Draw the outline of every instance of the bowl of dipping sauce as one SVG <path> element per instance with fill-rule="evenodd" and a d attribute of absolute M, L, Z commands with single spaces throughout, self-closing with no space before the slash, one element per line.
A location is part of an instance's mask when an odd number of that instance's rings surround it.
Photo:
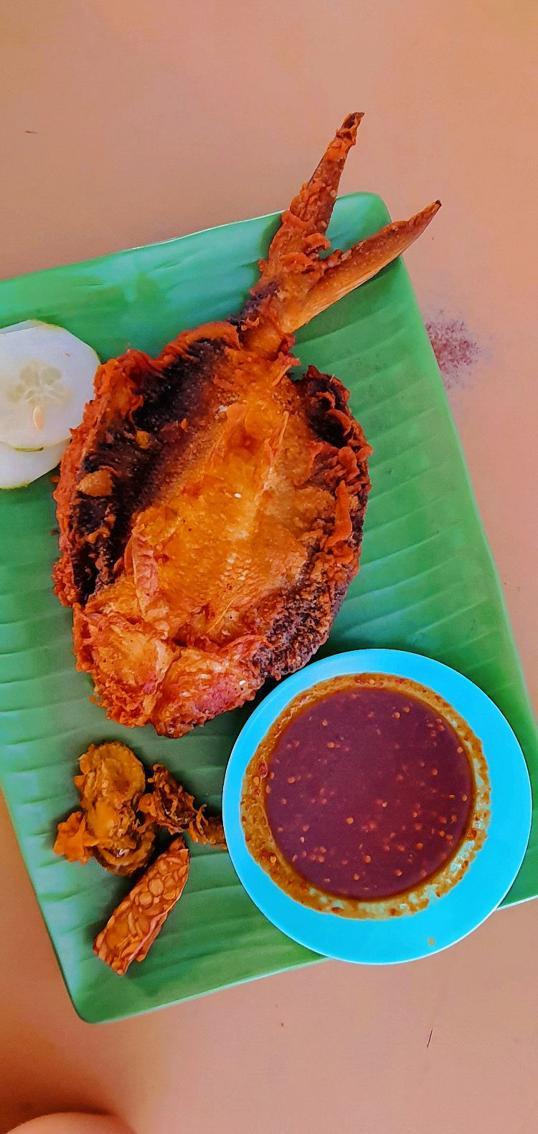
<path fill-rule="evenodd" d="M 465 677 L 436 661 L 394 650 L 362 650 L 322 659 L 282 682 L 255 710 L 238 738 L 227 769 L 223 801 L 224 826 L 233 864 L 247 892 L 265 915 L 283 932 L 316 952 L 354 962 L 389 963 L 413 959 L 447 947 L 474 929 L 503 899 L 518 872 L 529 837 L 531 813 L 529 776 L 521 750 L 509 725 L 492 701 Z"/>

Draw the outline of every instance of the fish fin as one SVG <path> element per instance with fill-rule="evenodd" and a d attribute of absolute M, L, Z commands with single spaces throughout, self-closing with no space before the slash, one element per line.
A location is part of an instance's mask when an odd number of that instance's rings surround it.
<path fill-rule="evenodd" d="M 353 290 L 370 279 L 408 249 L 427 227 L 440 207 L 440 201 L 434 201 L 408 220 L 392 222 L 376 233 L 364 239 L 347 251 L 336 251 L 323 262 L 324 270 L 320 278 L 298 304 L 288 303 L 286 307 L 284 329 L 290 334 Z"/>

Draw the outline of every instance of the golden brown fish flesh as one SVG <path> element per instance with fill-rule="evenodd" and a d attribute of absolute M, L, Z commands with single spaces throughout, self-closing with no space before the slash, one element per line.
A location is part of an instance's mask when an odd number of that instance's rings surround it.
<path fill-rule="evenodd" d="M 95 378 L 95 393 L 63 459 L 56 496 L 60 536 L 60 559 L 54 572 L 57 595 L 73 609 L 76 664 L 92 676 L 100 703 L 111 718 L 128 725 L 152 723 L 158 732 L 174 737 L 252 698 L 268 677 L 277 679 L 303 665 L 322 644 L 357 568 L 368 489 L 368 443 L 349 409 L 347 392 L 338 379 L 310 367 L 299 381 L 291 379 L 293 335 L 298 328 L 391 262 L 419 236 L 438 209 L 437 201 L 409 221 L 394 223 L 347 251 L 329 254 L 326 233 L 346 155 L 353 143 L 361 115 L 353 114 L 344 121 L 313 175 L 283 215 L 256 284 L 239 317 L 180 334 L 155 360 L 134 349 L 100 367 Z"/>

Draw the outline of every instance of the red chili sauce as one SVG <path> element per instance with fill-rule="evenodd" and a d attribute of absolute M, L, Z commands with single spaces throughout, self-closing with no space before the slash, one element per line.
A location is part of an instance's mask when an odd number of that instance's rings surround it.
<path fill-rule="evenodd" d="M 318 888 L 334 895 L 370 901 L 410 890 L 437 872 L 455 853 L 466 832 L 473 805 L 474 785 L 472 770 L 461 740 L 451 725 L 428 704 L 408 694 L 381 687 L 360 686 L 331 692 L 301 709 L 279 735 L 269 757 L 264 800 L 268 823 L 277 847 L 296 872 Z"/>

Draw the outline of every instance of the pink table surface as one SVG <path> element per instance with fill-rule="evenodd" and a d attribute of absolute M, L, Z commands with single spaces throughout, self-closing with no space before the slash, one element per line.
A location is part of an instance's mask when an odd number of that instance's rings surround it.
<path fill-rule="evenodd" d="M 407 260 L 427 320 L 444 345 L 445 376 L 483 517 L 494 550 L 531 691 L 536 689 L 536 405 L 536 172 L 535 151 L 537 7 L 532 0 L 444 0 L 337 0 L 273 0 L 209 0 L 24 0 L 0 3 L 1 187 L 1 273 L 5 276 L 157 239 L 284 206 L 346 111 L 368 111 L 342 187 L 379 191 L 396 215 L 405 215 L 439 194 L 445 207 Z M 496 1134 L 531 1130 L 535 1113 L 538 1024 L 535 935 L 538 928 L 538 902 L 500 912 L 459 947 L 415 965 L 378 971 L 332 964 L 280 976 L 125 1023 L 93 1028 L 78 1021 L 69 1004 L 4 808 L 0 815 L 0 884 L 3 897 L 0 990 L 0 1134 L 16 1122 L 53 1109 L 112 1110 L 141 1134 L 217 1129 L 223 1134 L 316 1134 L 330 1130 L 369 1134 L 451 1134 L 460 1126 Z"/>

